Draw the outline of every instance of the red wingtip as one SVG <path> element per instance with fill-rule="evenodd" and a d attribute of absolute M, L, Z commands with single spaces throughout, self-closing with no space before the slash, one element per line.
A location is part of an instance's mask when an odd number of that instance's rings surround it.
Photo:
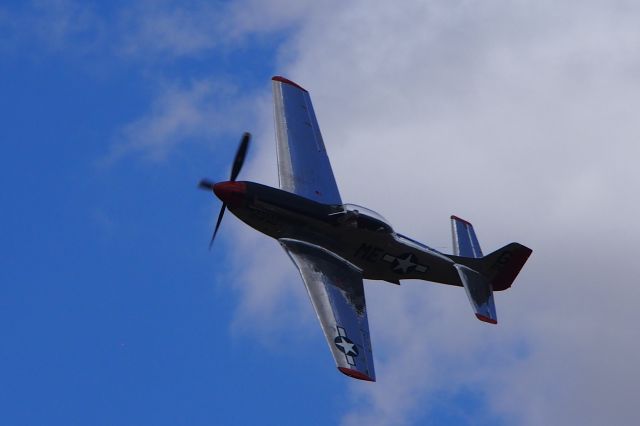
<path fill-rule="evenodd" d="M 464 223 L 470 226 L 473 226 L 470 222 L 457 216 L 453 215 L 451 215 L 451 219 L 459 221 Z"/>
<path fill-rule="evenodd" d="M 308 92 L 308 91 L 296 83 L 284 77 L 280 76 L 275 76 L 271 78 L 273 79 L 271 80 L 276 81 L 293 86 L 306 92 Z"/>
<path fill-rule="evenodd" d="M 481 315 L 480 314 L 476 314 L 476 317 L 481 321 L 493 324 L 497 324 L 497 320 Z"/>
<path fill-rule="evenodd" d="M 349 369 L 344 367 L 338 367 L 339 371 L 348 376 L 361 380 L 375 382 L 375 379 L 372 378 L 356 370 Z"/>

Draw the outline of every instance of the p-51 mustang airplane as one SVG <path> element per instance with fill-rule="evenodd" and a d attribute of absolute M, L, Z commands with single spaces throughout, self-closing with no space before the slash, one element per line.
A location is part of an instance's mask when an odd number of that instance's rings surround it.
<path fill-rule="evenodd" d="M 246 181 L 236 181 L 247 151 L 250 135 L 245 133 L 238 149 L 229 181 L 214 183 L 203 179 L 198 186 L 211 191 L 223 202 L 211 241 L 215 238 L 226 208 L 241 220 L 260 232 L 277 239 L 299 270 L 339 371 L 356 379 L 375 381 L 375 375 L 363 284 L 363 279 L 382 280 L 395 284 L 404 279 L 419 279 L 464 288 L 477 319 L 496 325 L 497 320 L 493 291 L 501 291 L 510 287 L 532 251 L 521 244 L 512 243 L 488 255 L 483 255 L 472 225 L 468 222 L 455 216 L 451 216 L 454 255 L 447 255 L 394 231 L 388 222 L 378 214 L 363 207 L 342 203 L 308 92 L 298 84 L 277 75 L 273 80 L 278 166 L 280 189 Z"/>

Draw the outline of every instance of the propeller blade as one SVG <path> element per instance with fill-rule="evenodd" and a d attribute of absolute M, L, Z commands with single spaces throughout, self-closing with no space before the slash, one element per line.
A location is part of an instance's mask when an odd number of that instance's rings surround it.
<path fill-rule="evenodd" d="M 246 131 L 243 135 L 236 153 L 233 164 L 230 179 L 230 181 L 235 181 L 243 166 L 247 152 L 249 143 L 252 135 Z M 214 231 L 209 244 L 209 249 L 211 249 L 219 228 L 226 209 L 226 204 L 223 203 L 216 224 Z M 203 178 L 198 185 L 199 189 L 212 190 L 213 192 L 215 183 Z"/>
<path fill-rule="evenodd" d="M 210 181 L 206 179 L 204 179 L 200 181 L 198 185 L 198 188 L 206 190 L 212 190 L 213 192 L 213 188 L 215 184 L 215 183 Z"/>
<path fill-rule="evenodd" d="M 217 221 L 209 246 L 209 251 L 211 248 L 213 243 L 221 223 L 224 213 L 226 209 L 226 204 L 223 204 L 220 211 Z"/>
<path fill-rule="evenodd" d="M 235 157 L 230 177 L 230 181 L 235 181 L 243 165 L 246 155 L 251 136 L 251 133 L 245 132 L 242 138 Z"/>

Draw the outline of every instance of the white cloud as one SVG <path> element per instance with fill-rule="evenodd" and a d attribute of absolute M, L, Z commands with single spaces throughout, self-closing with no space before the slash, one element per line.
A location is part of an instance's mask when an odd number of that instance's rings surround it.
<path fill-rule="evenodd" d="M 353 383 L 353 408 L 345 414 L 344 423 L 409 424 L 434 408 L 434 401 L 468 388 L 486 399 L 487 418 L 471 419 L 480 424 L 497 415 L 512 424 L 633 424 L 640 372 L 634 365 L 640 353 L 633 320 L 639 293 L 633 266 L 640 233 L 633 220 L 640 215 L 636 193 L 640 183 L 637 172 L 640 86 L 638 80 L 640 61 L 632 51 L 640 42 L 639 9 L 633 2 L 540 2 L 418 1 L 398 4 L 357 2 L 319 9 L 301 18 L 298 29 L 282 48 L 288 75 L 310 90 L 344 198 L 377 208 L 403 231 L 436 246 L 449 244 L 447 215 L 455 212 L 474 221 L 486 252 L 514 240 L 530 245 L 535 251 L 514 288 L 496 297 L 501 325 L 491 328 L 474 320 L 461 290 L 411 282 L 397 289 L 368 282 L 367 292 L 379 381 L 376 385 Z M 286 288 L 277 284 L 261 309 L 290 309 L 290 301 L 282 298 Z"/>
<path fill-rule="evenodd" d="M 249 0 L 235 2 L 211 1 L 139 1 L 122 10 L 119 24 L 122 33 L 118 48 L 121 52 L 141 58 L 150 57 L 164 61 L 184 57 L 198 57 L 207 52 L 235 49 L 247 44 L 247 39 L 253 36 L 258 37 L 287 29 L 298 23 L 300 18 L 318 8 L 317 2 L 307 1 L 291 2 L 287 0 L 275 0 L 268 2 Z"/>
<path fill-rule="evenodd" d="M 269 2 L 245 0 L 235 2 L 195 0 L 139 0 L 120 5 L 105 6 L 99 2 L 84 2 L 76 0 L 32 0 L 21 4 L 0 6 L 0 30 L 3 35 L 0 46 L 5 49 L 14 49 L 24 47 L 25 43 L 30 47 L 45 48 L 50 52 L 90 56 L 105 63 L 114 59 L 125 59 L 148 64 L 155 67 L 160 63 L 173 63 L 181 59 L 203 58 L 207 55 L 227 54 L 232 51 L 261 41 L 264 36 L 289 29 L 297 25 L 301 18 L 320 7 L 314 2 L 309 0 L 293 2 L 286 0 L 273 0 Z"/>
<path fill-rule="evenodd" d="M 151 55 L 171 58 L 199 54 L 204 50 L 209 50 L 215 48 L 223 41 L 229 21 L 226 7 L 218 2 L 207 2 L 139 1 L 122 10 L 119 24 L 122 30 L 119 49 L 126 54 L 144 57 Z"/>
<path fill-rule="evenodd" d="M 158 2 L 144 1 L 136 2 L 120 11 L 113 26 L 117 33 L 109 48 L 130 60 L 151 64 L 147 75 L 165 82 L 156 88 L 150 111 L 124 126 L 112 147 L 110 159 L 129 152 L 136 152 L 154 160 L 163 159 L 179 144 L 203 137 L 210 141 L 213 136 L 227 135 L 230 130 L 265 128 L 264 114 L 257 118 L 257 111 L 265 111 L 264 93 L 253 90 L 236 91 L 237 77 L 223 70 L 213 70 L 214 76 L 194 80 L 188 83 L 168 82 L 157 63 L 174 63 L 185 58 L 198 58 L 228 55 L 232 49 L 241 49 L 247 46 L 251 38 L 284 30 L 294 24 L 314 2 L 301 2 L 288 6 L 285 1 L 266 4 L 258 1 L 228 2 L 206 2 L 200 1 L 178 2 L 168 0 Z"/>
<path fill-rule="evenodd" d="M 178 144 L 194 139 L 225 134 L 255 120 L 255 100 L 263 95 L 255 91 L 239 93 L 235 91 L 235 85 L 253 71 L 240 69 L 240 77 L 235 76 L 236 69 L 213 69 L 206 76 L 196 75 L 188 82 L 171 74 L 179 60 L 228 61 L 234 50 L 250 48 L 252 43 L 260 46 L 262 37 L 286 30 L 298 23 L 299 19 L 315 7 L 315 2 L 305 1 L 290 4 L 286 1 L 263 2 L 251 0 L 236 2 L 191 0 L 187 1 L 162 0 L 158 1 L 141 0 L 113 8 L 106 8 L 98 3 L 69 0 L 33 0 L 22 5 L 0 7 L 0 30 L 3 36 L 0 45 L 3 50 L 26 50 L 37 60 L 42 53 L 70 55 L 83 58 L 87 67 L 100 76 L 115 64 L 144 64 L 139 69 L 154 88 L 149 111 L 122 127 L 111 147 L 108 160 L 129 152 L 135 152 L 155 160 L 163 159 Z"/>
<path fill-rule="evenodd" d="M 129 152 L 136 152 L 152 160 L 163 160 L 177 145 L 196 140 L 211 140 L 213 136 L 225 135 L 232 131 L 242 127 L 241 123 L 251 120 L 255 108 L 248 106 L 248 99 L 237 92 L 229 82 L 206 80 L 196 80 L 184 85 L 165 84 L 159 91 L 158 97 L 154 100 L 149 113 L 126 125 L 122 130 L 112 148 L 110 159 L 117 158 Z"/>

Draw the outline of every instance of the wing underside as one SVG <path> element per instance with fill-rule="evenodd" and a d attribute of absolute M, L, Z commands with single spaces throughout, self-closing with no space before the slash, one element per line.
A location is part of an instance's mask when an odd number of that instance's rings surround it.
<path fill-rule="evenodd" d="M 375 375 L 363 284 L 361 271 L 351 264 L 328 250 L 312 244 L 292 239 L 280 239 L 280 243 L 298 268 L 304 282 L 338 369 L 346 375 L 362 380 L 375 381 Z"/>
<path fill-rule="evenodd" d="M 309 94 L 306 90 L 294 83 L 282 77 L 273 77 L 273 93 L 279 177 L 281 189 L 288 191 L 325 204 L 342 204 L 340 195 L 326 151 Z"/>

